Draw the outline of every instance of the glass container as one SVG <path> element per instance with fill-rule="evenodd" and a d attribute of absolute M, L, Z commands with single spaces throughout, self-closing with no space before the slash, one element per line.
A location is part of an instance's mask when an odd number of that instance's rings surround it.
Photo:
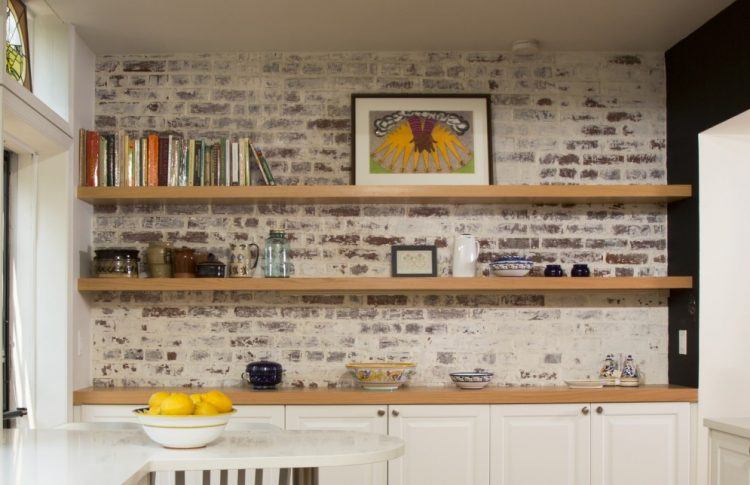
<path fill-rule="evenodd" d="M 95 250 L 94 267 L 94 272 L 97 277 L 123 277 L 138 278 L 138 274 L 139 250 L 123 249 L 102 249 L 100 250 Z"/>
<path fill-rule="evenodd" d="M 269 237 L 265 240 L 263 267 L 264 277 L 275 278 L 287 278 L 293 274 L 293 264 L 289 261 L 290 255 L 290 247 L 284 231 L 275 230 L 271 230 Z"/>

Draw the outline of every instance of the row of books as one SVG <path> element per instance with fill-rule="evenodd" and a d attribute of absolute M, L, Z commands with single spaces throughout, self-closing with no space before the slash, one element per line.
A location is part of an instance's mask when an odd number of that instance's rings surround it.
<path fill-rule="evenodd" d="M 114 133 L 103 133 L 81 129 L 79 137 L 80 186 L 130 187 L 151 186 L 239 186 L 252 185 L 252 171 L 258 170 L 265 185 L 277 185 L 268 164 L 261 150 L 253 146 L 248 138 L 224 139 L 214 142 L 196 139 L 185 139 L 178 136 L 153 133 L 141 138 L 130 137 L 124 130 Z"/>

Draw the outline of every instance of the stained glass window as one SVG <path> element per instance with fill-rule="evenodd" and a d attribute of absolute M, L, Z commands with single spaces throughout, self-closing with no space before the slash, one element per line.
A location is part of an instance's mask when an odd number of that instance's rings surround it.
<path fill-rule="evenodd" d="M 6 70 L 11 76 L 30 90 L 31 86 L 30 57 L 28 37 L 26 7 L 24 3 L 20 0 L 8 0 L 6 10 Z"/>

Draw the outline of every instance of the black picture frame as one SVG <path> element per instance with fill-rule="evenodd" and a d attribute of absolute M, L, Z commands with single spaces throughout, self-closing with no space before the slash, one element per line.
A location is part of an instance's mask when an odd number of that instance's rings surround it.
<path fill-rule="evenodd" d="M 487 141 L 487 164 L 488 180 L 487 185 L 495 185 L 493 165 L 494 161 L 492 140 L 493 133 L 492 124 L 492 97 L 490 94 L 462 93 L 450 93 L 446 94 L 436 93 L 353 93 L 351 96 L 351 131 L 350 135 L 351 141 L 351 151 L 350 162 L 351 166 L 350 175 L 350 185 L 357 185 L 357 148 L 356 141 L 357 125 L 356 121 L 357 105 L 357 100 L 362 99 L 373 98 L 377 99 L 390 98 L 397 99 L 401 98 L 450 99 L 481 99 L 485 101 L 485 111 L 487 131 L 486 135 Z"/>
<path fill-rule="evenodd" d="M 437 245 L 393 245 L 391 252 L 391 277 L 437 277 Z M 398 252 L 431 252 L 431 273 L 411 273 L 399 272 L 398 267 Z"/>

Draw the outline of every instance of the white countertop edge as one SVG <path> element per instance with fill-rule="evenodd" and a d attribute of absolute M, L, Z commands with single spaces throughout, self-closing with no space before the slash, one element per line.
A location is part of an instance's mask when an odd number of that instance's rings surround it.
<path fill-rule="evenodd" d="M 207 456 L 196 456 L 190 453 L 194 450 L 169 450 L 170 456 L 150 458 L 144 466 L 146 472 L 182 470 L 188 471 L 195 470 L 213 470 L 255 468 L 294 468 L 343 466 L 367 464 L 386 461 L 401 457 L 406 446 L 402 443 L 394 443 L 394 447 L 390 449 L 364 453 L 360 452 L 326 456 L 300 456 L 288 457 L 284 456 L 272 457 L 239 457 L 223 458 Z M 174 452 L 182 454 L 176 457 Z"/>
<path fill-rule="evenodd" d="M 750 417 L 736 417 L 734 418 L 705 418 L 703 423 L 707 428 L 742 437 L 750 439 Z"/>

